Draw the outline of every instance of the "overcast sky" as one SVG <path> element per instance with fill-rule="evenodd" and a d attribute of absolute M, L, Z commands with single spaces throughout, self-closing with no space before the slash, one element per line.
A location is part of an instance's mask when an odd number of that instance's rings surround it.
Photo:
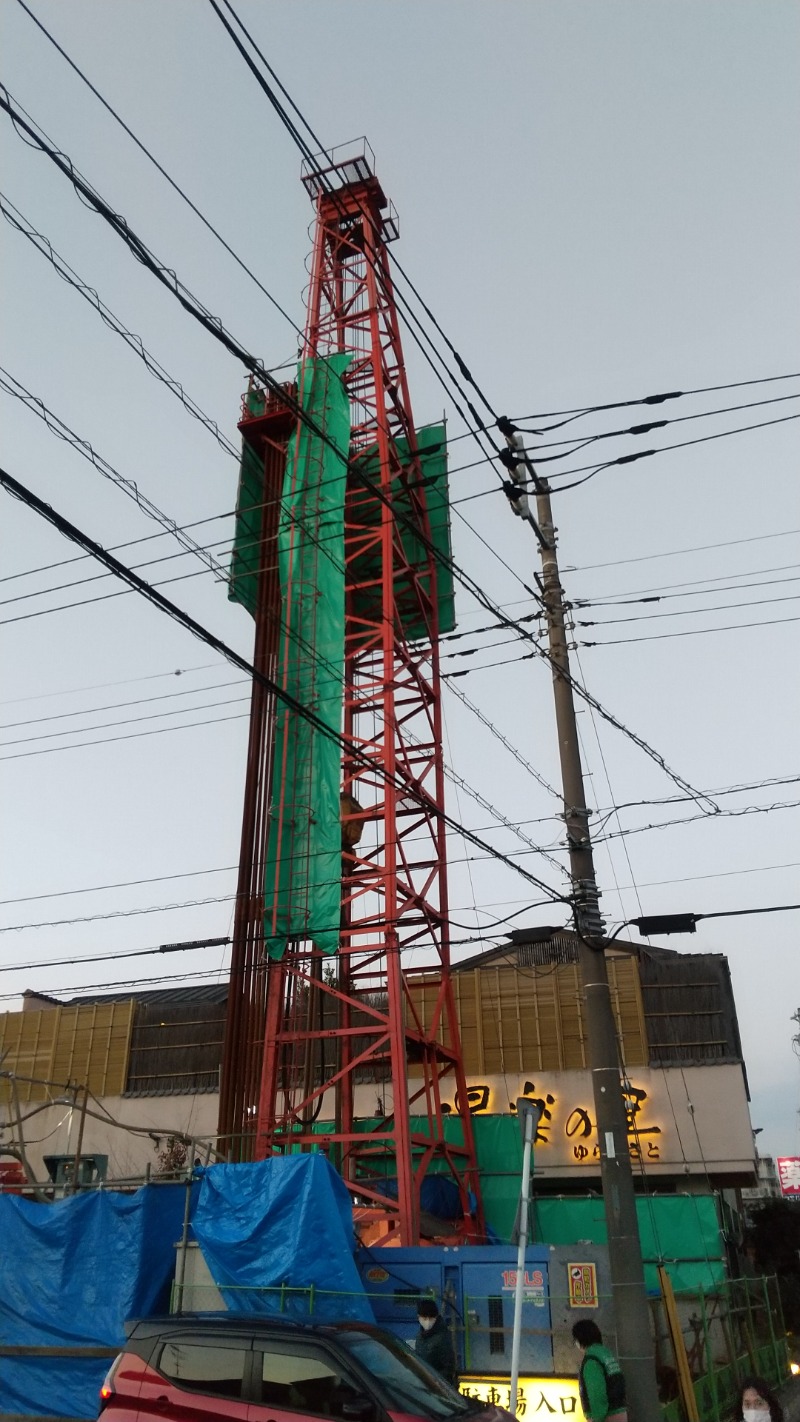
<path fill-rule="evenodd" d="M 241 0 L 238 9 L 308 120 L 328 146 L 366 133 L 401 221 L 397 254 L 498 413 L 525 416 L 780 376 L 798 371 L 799 99 L 796 78 L 800 9 L 780 0 L 714 3 L 455 3 Z M 596 854 L 609 924 L 640 912 L 739 909 L 799 902 L 797 729 L 800 514 L 796 475 L 800 376 L 588 416 L 540 441 L 619 430 L 655 417 L 686 419 L 645 437 L 619 437 L 542 467 L 553 472 L 773 420 L 785 421 L 607 470 L 554 499 L 568 596 L 605 604 L 577 613 L 580 644 L 575 670 L 598 699 L 693 786 L 719 793 L 723 815 L 702 818 L 697 803 L 647 804 L 597 819 L 609 839 Z M 115 590 L 108 580 L 63 588 L 100 570 L 87 562 L 47 568 L 76 555 L 54 530 L 2 493 L 2 924 L 2 946 L 4 1004 L 27 987 L 53 992 L 158 975 L 165 960 L 117 956 L 166 942 L 224 934 L 231 928 L 246 741 L 247 686 L 227 664 L 131 594 L 53 611 Z M 34 12 L 301 327 L 312 211 L 299 178 L 299 155 L 204 0 L 34 1 Z M 3 367 L 172 517 L 225 558 L 237 464 L 22 236 L 3 222 Z M 3 75 L 14 97 L 149 246 L 248 348 L 272 366 L 295 357 L 297 335 L 116 125 L 15 0 L 2 0 Z M 238 363 L 188 318 L 45 157 L 25 145 L 2 114 L 3 192 L 234 442 L 244 375 Z M 553 783 L 558 776 L 549 671 L 489 631 L 448 648 L 481 647 L 455 683 L 519 752 L 511 752 L 448 691 L 446 757 L 466 782 L 533 840 L 559 850 L 558 803 L 519 765 L 520 754 Z M 791 1043 L 800 996 L 797 914 L 713 920 L 668 946 L 729 955 L 761 1150 L 800 1153 L 800 1070 Z M 499 602 L 526 616 L 536 551 L 531 531 L 515 520 L 451 402 L 409 342 L 407 354 L 416 423 L 449 417 L 453 499 L 486 493 L 453 511 L 454 558 Z M 1 392 L 4 468 L 106 546 L 152 537 L 157 528 L 126 496 L 17 401 Z M 591 804 L 600 810 L 679 794 L 673 781 L 625 735 L 584 711 L 580 720 Z M 451 838 L 454 940 L 526 907 L 531 884 Z M 208 573 L 167 587 L 175 600 L 247 656 L 253 624 Z M 559 890 L 565 879 L 464 791 L 449 787 L 448 810 Z M 168 961 L 173 973 L 225 973 L 226 955 L 212 949 Z M 136 564 L 180 551 L 164 537 L 120 552 Z M 142 569 L 154 581 L 199 571 L 191 557 Z M 491 620 L 459 589 L 459 631 Z M 565 922 L 557 909 L 523 911 L 515 925 Z M 609 606 L 662 591 L 670 600 Z M 719 415 L 706 412 L 793 397 Z"/>

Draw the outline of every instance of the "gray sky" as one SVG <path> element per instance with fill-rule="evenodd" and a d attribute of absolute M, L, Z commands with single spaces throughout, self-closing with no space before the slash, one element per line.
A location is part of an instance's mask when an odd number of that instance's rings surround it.
<path fill-rule="evenodd" d="M 328 146 L 366 132 L 402 224 L 397 254 L 498 411 L 520 416 L 792 373 L 798 369 L 798 100 L 796 68 L 800 11 L 788 3 L 415 3 L 242 3 L 238 8 L 307 117 Z M 114 590 L 107 581 L 38 595 L 99 570 L 85 562 L 26 575 L 76 554 L 52 529 L 2 495 L 2 573 L 0 620 L 43 613 L 3 625 L 3 900 L 3 925 L 128 914 L 2 934 L 3 964 L 40 963 L 106 953 L 105 963 L 5 971 L 3 992 L 67 989 L 158 973 L 163 960 L 114 961 L 117 953 L 229 930 L 231 900 L 141 914 L 136 911 L 234 892 L 246 735 L 246 690 L 230 667 L 131 594 L 56 613 L 46 609 Z M 690 614 L 578 630 L 579 639 L 616 644 L 580 649 L 577 671 L 598 698 L 696 787 L 718 789 L 798 775 L 796 727 L 800 550 L 796 423 L 790 421 L 607 471 L 555 500 L 568 595 L 596 600 L 691 590 L 686 600 L 585 611 L 586 620 L 690 610 Z M 312 210 L 299 179 L 299 156 L 206 3 L 37 1 L 34 11 L 301 326 Z M 224 551 L 236 489 L 236 465 L 24 239 L 2 222 L 5 368 L 181 524 L 207 518 L 194 535 Z M 272 365 L 294 357 L 297 337 L 85 89 L 14 0 L 3 0 L 3 77 L 14 95 L 136 232 L 249 349 Z M 699 812 L 689 804 L 624 809 L 605 828 L 632 832 L 597 848 L 604 908 L 611 924 L 640 911 L 714 910 L 799 902 L 797 806 L 663 826 Z M 244 377 L 236 362 L 184 314 L 45 158 L 25 146 L 2 115 L 3 191 L 233 440 Z M 729 954 L 761 1149 L 783 1155 L 800 1151 L 798 1062 L 791 1050 L 792 1014 L 800 1005 L 796 914 L 713 921 L 673 946 Z M 2 393 L 3 466 L 107 546 L 153 535 L 154 524 L 23 406 Z M 460 775 L 513 821 L 542 843 L 558 845 L 557 804 L 449 692 L 446 753 Z M 495 491 L 453 514 L 454 557 L 498 601 L 525 615 L 536 547 Z M 558 776 L 550 683 L 544 663 L 528 661 L 469 674 L 456 683 L 547 778 Z M 600 808 L 677 793 L 672 782 L 626 738 L 586 712 L 580 716 L 591 803 Z M 454 939 L 526 906 L 530 885 L 493 861 L 466 863 L 463 841 L 451 843 Z M 573 429 L 596 433 L 800 392 L 800 379 L 585 417 Z M 187 610 L 248 655 L 253 623 L 206 573 L 165 589 Z M 671 426 L 645 439 L 603 442 L 598 459 L 800 413 L 790 400 Z M 452 437 L 464 433 L 460 419 L 410 342 L 406 350 L 417 424 L 447 413 Z M 452 497 L 492 490 L 496 477 L 468 438 L 452 444 Z M 448 809 L 507 852 L 526 848 L 472 799 L 450 787 Z M 720 805 L 737 812 L 800 800 L 798 782 L 721 796 Z M 62 732 L 211 702 L 219 708 L 66 736 Z M 217 949 L 168 961 L 173 972 L 225 970 Z M 120 553 L 136 564 L 177 551 L 164 537 Z M 153 580 L 197 571 L 186 557 L 142 569 Z M 487 616 L 459 593 L 460 629 L 485 626 Z M 462 665 L 501 660 L 497 632 L 475 639 L 488 649 Z M 564 881 L 535 855 L 518 860 L 560 889 Z M 564 921 L 545 907 L 521 915 L 516 924 Z M 138 738 L 70 751 L 63 746 L 136 732 Z M 589 464 L 591 449 L 548 466 L 556 472 Z"/>

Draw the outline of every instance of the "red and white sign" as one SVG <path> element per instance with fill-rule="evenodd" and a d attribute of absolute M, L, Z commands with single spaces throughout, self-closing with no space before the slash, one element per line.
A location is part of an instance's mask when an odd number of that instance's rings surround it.
<path fill-rule="evenodd" d="M 782 1196 L 800 1197 L 800 1156 L 779 1158 L 776 1159 L 776 1165 Z"/>

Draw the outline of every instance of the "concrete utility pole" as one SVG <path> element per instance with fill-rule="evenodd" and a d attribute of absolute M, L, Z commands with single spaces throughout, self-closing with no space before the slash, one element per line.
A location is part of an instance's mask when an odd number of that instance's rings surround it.
<path fill-rule="evenodd" d="M 504 459 L 512 482 L 507 491 L 514 512 L 531 524 L 539 543 L 542 565 L 542 595 L 547 619 L 568 847 L 580 970 L 583 991 L 606 1222 L 618 1353 L 627 1386 L 629 1414 L 641 1422 L 660 1422 L 661 1410 L 656 1383 L 654 1354 L 629 1151 L 626 1108 L 622 1092 L 619 1054 L 608 980 L 603 922 L 599 909 L 599 895 L 593 859 L 567 645 L 563 589 L 560 584 L 549 485 L 537 475 L 525 453 L 520 436 L 508 420 L 499 423 L 510 447 Z M 530 476 L 536 499 L 536 519 L 532 514 L 524 484 Z"/>

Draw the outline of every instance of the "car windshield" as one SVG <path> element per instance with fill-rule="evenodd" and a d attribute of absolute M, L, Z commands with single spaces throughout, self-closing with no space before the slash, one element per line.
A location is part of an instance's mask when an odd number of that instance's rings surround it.
<path fill-rule="evenodd" d="M 354 1330 L 343 1330 L 340 1336 L 342 1343 L 377 1383 L 387 1406 L 391 1409 L 414 1414 L 436 1422 L 440 1419 L 460 1418 L 476 1411 L 476 1402 L 467 1399 L 431 1369 L 419 1360 L 399 1341 Z"/>

